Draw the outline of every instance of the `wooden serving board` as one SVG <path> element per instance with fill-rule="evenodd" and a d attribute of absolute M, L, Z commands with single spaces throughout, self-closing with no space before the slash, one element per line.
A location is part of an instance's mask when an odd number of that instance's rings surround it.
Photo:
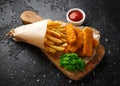
<path fill-rule="evenodd" d="M 68 77 L 73 80 L 79 80 L 86 76 L 87 75 L 96 67 L 99 62 L 100 64 L 100 62 L 102 59 L 104 55 L 105 51 L 105 49 L 103 45 L 101 43 L 98 48 L 97 47 L 96 52 L 93 58 L 93 60 L 92 58 L 88 64 L 86 64 L 85 69 L 84 71 L 72 72 L 67 71 L 67 70 L 60 66 L 59 61 L 59 59 L 60 55 L 54 55 L 50 53 L 44 51 L 45 54 L 57 68 Z"/>
<path fill-rule="evenodd" d="M 79 80 L 86 76 L 88 74 L 96 67 L 99 62 L 100 64 L 100 62 L 102 59 L 104 55 L 105 51 L 105 49 L 103 45 L 101 43 L 96 50 L 96 52 L 92 59 L 91 59 L 89 63 L 87 63 L 84 71 L 74 72 L 70 72 L 65 69 L 64 68 L 60 66 L 59 61 L 60 54 L 53 54 L 46 52 L 43 50 L 43 51 L 45 54 L 57 68 L 63 73 L 71 79 L 74 80 Z M 26 24 L 30 24 L 35 22 L 38 21 L 42 20 L 42 18 L 34 12 L 30 11 L 24 11 L 21 15 L 21 17 L 20 17 L 23 23 L 24 22 Z M 61 21 L 61 22 L 66 23 L 66 22 Z"/>

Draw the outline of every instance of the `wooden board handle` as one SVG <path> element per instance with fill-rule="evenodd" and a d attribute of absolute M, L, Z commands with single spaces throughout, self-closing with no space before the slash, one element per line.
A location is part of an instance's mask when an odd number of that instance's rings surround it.
<path fill-rule="evenodd" d="M 46 55 L 57 68 L 68 77 L 73 80 L 80 80 L 81 79 L 90 73 L 97 65 L 98 64 L 99 64 L 103 57 L 105 52 L 105 49 L 103 45 L 101 43 L 98 48 L 97 47 L 96 52 L 93 58 L 86 66 L 84 71 L 75 72 L 74 74 L 74 72 L 70 72 L 66 70 L 62 67 L 61 67 L 59 63 L 59 59 L 60 55 L 56 55 L 46 52 L 43 50 Z M 21 19 L 24 24 L 28 24 L 36 22 L 41 20 L 44 18 L 42 18 L 34 12 L 30 11 L 26 11 L 22 13 L 20 19 L 21 17 Z"/>
<path fill-rule="evenodd" d="M 43 20 L 43 18 L 34 12 L 32 11 L 24 11 L 20 16 L 21 21 L 22 19 L 23 24 L 30 24 L 38 21 Z"/>

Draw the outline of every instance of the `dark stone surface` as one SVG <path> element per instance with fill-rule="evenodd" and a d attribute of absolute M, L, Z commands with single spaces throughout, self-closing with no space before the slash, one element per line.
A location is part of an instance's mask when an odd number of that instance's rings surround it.
<path fill-rule="evenodd" d="M 120 4 L 120 0 L 0 0 L 0 86 L 119 86 L 120 84 L 120 52 L 120 20 L 120 10 L 119 12 Z M 14 42 L 11 38 L 6 37 L 5 35 L 12 27 L 16 27 L 22 25 L 22 22 L 21 22 L 19 17 L 21 13 L 22 12 L 26 10 L 32 10 L 36 12 L 45 18 L 50 18 L 54 20 L 61 20 L 66 21 L 66 16 L 65 18 L 66 13 L 69 9 L 74 7 L 77 7 L 82 9 L 85 11 L 86 15 L 86 19 L 84 25 L 86 25 L 94 27 L 101 31 L 101 43 L 105 46 L 106 50 L 105 56 L 104 57 L 100 64 L 96 67 L 94 71 L 90 73 L 87 77 L 83 78 L 82 80 L 76 81 L 71 80 L 68 78 L 57 69 L 38 48 L 27 44 Z"/>

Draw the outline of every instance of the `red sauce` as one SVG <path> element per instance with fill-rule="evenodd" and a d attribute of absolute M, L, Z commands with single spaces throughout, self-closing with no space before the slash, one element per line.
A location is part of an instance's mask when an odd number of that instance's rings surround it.
<path fill-rule="evenodd" d="M 70 12 L 68 16 L 69 16 L 70 20 L 74 21 L 78 21 L 82 20 L 83 16 L 83 14 L 79 11 L 73 11 L 71 12 Z"/>

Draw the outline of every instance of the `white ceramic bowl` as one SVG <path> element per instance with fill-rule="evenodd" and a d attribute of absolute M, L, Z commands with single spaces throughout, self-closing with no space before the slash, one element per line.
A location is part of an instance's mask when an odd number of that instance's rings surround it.
<path fill-rule="evenodd" d="M 86 16 L 84 11 L 81 9 L 77 8 L 73 8 L 69 10 L 66 15 L 66 20 L 67 18 L 68 23 L 71 23 L 75 25 L 82 25 L 84 22 Z M 80 21 L 74 21 L 69 18 L 69 14 L 73 11 L 78 11 L 82 13 L 83 17 Z"/>

